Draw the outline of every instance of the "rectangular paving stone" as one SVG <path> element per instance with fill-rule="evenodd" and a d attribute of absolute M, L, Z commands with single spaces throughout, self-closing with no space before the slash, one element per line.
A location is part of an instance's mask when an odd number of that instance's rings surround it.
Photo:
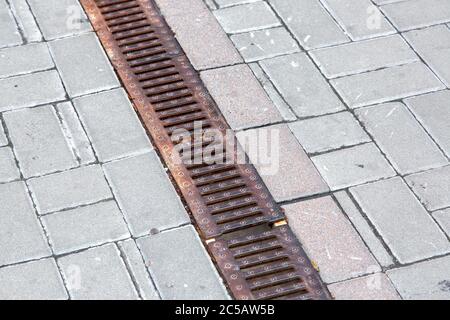
<path fill-rule="evenodd" d="M 71 279 L 68 288 L 71 298 L 75 300 L 125 300 L 138 299 L 138 295 L 136 291 L 130 276 L 115 244 L 108 244 L 103 246 L 97 247 L 84 251 L 59 258 L 58 262 L 61 267 L 64 279 Z"/>
<path fill-rule="evenodd" d="M 66 300 L 68 296 L 54 259 L 45 259 L 7 267 L 0 269 L 0 299 L 5 300 Z"/>
<path fill-rule="evenodd" d="M 395 30 L 376 6 L 369 0 L 322 0 L 322 2 L 344 29 L 349 36 L 355 41 L 395 33 Z"/>
<path fill-rule="evenodd" d="M 263 1 L 256 2 L 233 7 L 215 10 L 213 13 L 223 28 L 227 33 L 238 33 L 273 27 L 281 25 L 281 24 L 269 5 Z"/>
<path fill-rule="evenodd" d="M 157 3 L 170 27 L 175 32 L 176 37 L 190 61 L 196 70 L 201 70 L 209 68 L 214 68 L 239 63 L 242 59 L 230 40 L 214 16 L 206 6 L 202 0 L 180 1 L 175 2 L 170 0 L 156 0 Z"/>
<path fill-rule="evenodd" d="M 332 80 L 331 83 L 350 108 L 355 108 L 368 105 L 390 101 L 434 91 L 445 88 L 444 86 L 428 68 L 421 61 L 409 64 L 383 69 Z"/>
<path fill-rule="evenodd" d="M 13 154 L 10 148 L 8 147 L 2 147 L 4 148 L 0 148 L 0 183 L 8 182 L 14 180 L 21 178 L 20 177 L 20 173 L 18 168 L 17 167 L 15 159 Z"/>
<path fill-rule="evenodd" d="M 450 237 L 450 208 L 448 209 L 442 210 L 434 212 L 433 215 L 433 216 L 447 235 Z"/>
<path fill-rule="evenodd" d="M 432 27 L 424 29 L 411 31 L 403 34 L 407 40 L 435 73 L 446 85 L 448 87 L 450 87 L 450 28 L 442 25 L 440 26 Z M 450 8 L 449 10 L 449 16 L 450 14 Z"/>
<path fill-rule="evenodd" d="M 250 3 L 259 1 L 261 0 L 215 0 L 219 7 L 225 7 L 240 4 Z"/>
<path fill-rule="evenodd" d="M 59 115 L 61 119 L 61 125 L 66 137 L 68 142 L 71 146 L 80 164 L 89 164 L 95 162 L 96 160 L 94 153 L 89 140 L 87 136 L 75 111 L 71 102 L 64 102 L 56 106 L 56 110 Z"/>
<path fill-rule="evenodd" d="M 11 182 L 13 183 L 0 184 L 0 241 L 2 249 L 0 256 L 0 266 L 33 259 L 37 259 L 50 256 L 51 252 L 42 229 L 34 211 L 32 203 L 29 197 L 24 182 Z"/>
<path fill-rule="evenodd" d="M 92 165 L 94 166 L 82 167 L 67 171 L 28 180 L 28 184 L 30 188 L 38 210 L 40 214 L 58 211 L 64 209 L 92 203 L 112 197 L 111 192 L 107 183 L 100 165 Z"/>
<path fill-rule="evenodd" d="M 0 80 L 0 90 L 3 94 L 0 103 L 0 112 L 21 108 L 39 105 L 57 101 L 62 101 L 67 97 L 58 74 L 57 71 L 52 70 L 43 72 L 36 73 L 3 79 Z M 43 85 L 43 84 L 45 84 L 45 91 Z"/>
<path fill-rule="evenodd" d="M 17 45 L 22 43 L 22 39 L 19 32 L 11 12 L 8 6 L 8 4 L 5 0 L 1 0 L 0 3 L 0 47 L 4 47 Z"/>
<path fill-rule="evenodd" d="M 109 242 L 125 239 L 130 237 L 129 232 L 119 209 L 114 201 L 109 201 L 56 213 L 44 216 L 42 220 L 48 235 L 55 254 L 61 254 L 75 251 L 86 248 L 103 244 Z"/>
<path fill-rule="evenodd" d="M 25 178 L 41 175 L 71 168 L 77 165 L 73 154 L 67 143 L 54 110 L 51 106 L 45 106 L 37 108 L 26 109 L 5 113 L 3 116 L 11 138 L 19 165 Z"/>
<path fill-rule="evenodd" d="M 380 271 L 380 267 L 367 248 L 357 233 L 332 199 L 330 196 L 321 198 L 290 204 L 283 207 L 289 220 L 289 224 L 294 232 L 298 237 L 307 252 L 309 257 L 318 265 L 322 279 L 327 283 L 340 281 L 370 273 Z"/>
<path fill-rule="evenodd" d="M 315 153 L 328 151 L 371 141 L 368 136 L 351 113 L 347 112 L 333 114 L 300 121 L 288 124 L 291 130 L 305 150 L 309 153 Z"/>
<path fill-rule="evenodd" d="M 160 300 L 159 295 L 154 286 L 144 263 L 144 261 L 136 244 L 133 239 L 127 239 L 129 240 L 122 241 L 118 243 L 119 250 L 121 251 L 124 260 L 128 268 L 131 272 L 133 278 L 137 285 L 139 292 L 140 296 L 145 300 Z"/>
<path fill-rule="evenodd" d="M 52 59 L 47 46 L 45 43 L 39 43 L 35 44 L 31 44 L 23 46 L 19 46 L 0 50 L 0 77 L 6 77 L 44 70 L 54 67 Z"/>
<path fill-rule="evenodd" d="M 233 35 L 230 38 L 243 57 L 246 62 L 250 62 L 269 58 L 283 54 L 287 54 L 300 51 L 299 47 L 295 41 L 283 26 L 278 28 L 268 29 Z"/>
<path fill-rule="evenodd" d="M 303 48 L 307 50 L 342 43 L 349 42 L 349 39 L 322 5 L 319 1 L 303 0 L 269 0 L 270 3 L 300 43 Z"/>
<path fill-rule="evenodd" d="M 382 10 L 398 30 L 401 31 L 420 28 L 432 25 L 444 23 L 450 21 L 450 3 L 446 0 L 411 0 L 402 2 L 387 4 L 381 7 Z"/>
<path fill-rule="evenodd" d="M 228 123 L 232 129 L 237 130 L 283 121 L 278 111 L 273 104 L 248 66 L 244 64 L 241 65 L 233 66 L 205 71 L 201 72 L 201 77 L 210 93 L 213 98 L 224 115 Z"/>
<path fill-rule="evenodd" d="M 37 25 L 34 17 L 26 0 L 9 0 L 13 14 L 17 17 L 17 21 L 21 30 L 22 30 L 24 36 L 28 43 L 34 42 L 38 42 L 42 41 L 42 35 Z"/>
<path fill-rule="evenodd" d="M 150 142 L 127 96 L 123 89 L 117 89 L 109 91 L 95 94 L 79 98 L 73 100 L 74 106 L 78 113 L 99 160 L 104 162 L 127 156 L 143 153 L 152 149 Z"/>
<path fill-rule="evenodd" d="M 327 192 L 329 188 L 323 180 L 311 161 L 296 139 L 290 131 L 287 125 L 278 125 L 270 127 L 250 130 L 237 133 L 238 140 L 257 169 L 263 180 L 274 197 L 276 201 L 285 201 Z M 252 147 L 252 139 L 258 138 L 258 153 L 250 152 Z"/>
<path fill-rule="evenodd" d="M 381 266 L 386 267 L 393 265 L 394 263 L 393 259 L 384 246 L 382 240 L 379 239 L 370 225 L 349 196 L 346 191 L 341 191 L 334 194 L 335 197 L 341 207 L 344 211 L 347 216 L 352 223 L 354 227 L 358 232 L 371 252 L 380 264 Z"/>
<path fill-rule="evenodd" d="M 376 274 L 349 280 L 329 285 L 328 288 L 336 300 L 399 300 L 400 298 L 394 287 L 388 278 L 384 273 L 376 273 Z"/>
<path fill-rule="evenodd" d="M 400 35 L 393 35 L 385 37 L 355 42 L 347 44 L 314 50 L 310 52 L 311 56 L 327 78 L 334 78 L 378 69 L 393 66 L 414 62 L 419 60 L 419 58 Z"/>
<path fill-rule="evenodd" d="M 191 225 L 138 239 L 137 243 L 143 254 L 146 264 L 154 278 L 157 287 L 161 295 L 162 299 L 175 300 L 186 299 L 193 300 L 228 299 L 228 295 L 220 277 L 214 267 L 195 230 Z"/>
<path fill-rule="evenodd" d="M 89 22 L 85 14 L 78 1 L 74 0 L 48 0 L 44 1 L 38 0 L 29 0 L 28 2 L 40 28 L 46 40 L 52 40 L 58 38 L 84 33 L 92 30 Z"/>
<path fill-rule="evenodd" d="M 385 178 L 394 176 L 395 172 L 378 149 L 372 142 L 365 144 L 324 154 L 313 157 L 312 160 L 319 171 L 332 190 L 337 190 Z"/>
<path fill-rule="evenodd" d="M 446 90 L 424 95 L 416 97 L 409 98 L 404 101 L 415 116 L 426 130 L 433 138 L 449 158 L 450 156 L 450 103 L 449 105 L 450 97 L 450 90 Z"/>
<path fill-rule="evenodd" d="M 165 229 L 175 227 L 190 221 L 188 216 L 176 192 L 158 158 L 155 152 L 152 152 L 139 156 L 116 161 L 104 165 L 105 172 L 119 205 L 123 212 L 131 230 L 132 234 L 136 237 L 149 234 L 152 229 Z"/>
<path fill-rule="evenodd" d="M 410 300 L 446 300 L 450 299 L 449 281 L 450 257 L 446 255 L 446 257 L 439 258 L 405 267 L 387 271 L 387 274 L 403 298 Z M 414 278 L 414 282 L 410 280 Z"/>
<path fill-rule="evenodd" d="M 450 166 L 446 166 L 421 173 L 411 175 L 405 178 L 406 182 L 410 185 L 413 191 L 428 210 L 432 211 L 443 208 L 450 207 Z"/>
<path fill-rule="evenodd" d="M 9 143 L 4 130 L 3 125 L 1 121 L 1 114 L 0 117 L 0 146 L 4 146 L 8 144 Z"/>
<path fill-rule="evenodd" d="M 296 114 L 300 117 L 315 116 L 339 111 L 345 109 L 342 103 L 311 60 L 307 56 L 304 52 L 291 55 L 283 56 L 261 61 L 260 64 L 281 94 Z"/>
<path fill-rule="evenodd" d="M 416 172 L 443 165 L 449 162 L 445 157 L 405 106 L 400 103 L 390 103 L 372 107 L 360 109 L 356 111 L 357 116 L 393 165 L 399 173 L 406 174 Z"/>
<path fill-rule="evenodd" d="M 400 263 L 409 263 L 450 252 L 450 244 L 448 240 L 430 216 L 417 200 L 402 179 L 397 177 L 392 179 L 377 182 L 353 188 L 350 191 L 364 212 L 370 220 Z"/>
<path fill-rule="evenodd" d="M 66 89 L 70 97 L 76 97 L 121 86 L 109 62 L 107 57 L 94 33 L 90 33 L 83 35 L 67 38 L 50 42 L 49 46 Z"/>
<path fill-rule="evenodd" d="M 272 83 L 257 62 L 248 64 L 254 74 L 259 81 L 270 98 L 278 110 L 280 114 L 284 120 L 289 121 L 296 120 L 297 118 L 290 108 L 281 96 L 277 91 Z"/>

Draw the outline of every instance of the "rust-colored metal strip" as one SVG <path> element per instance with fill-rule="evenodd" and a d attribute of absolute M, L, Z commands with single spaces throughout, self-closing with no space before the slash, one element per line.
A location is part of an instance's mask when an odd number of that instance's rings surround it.
<path fill-rule="evenodd" d="M 274 227 L 275 223 L 285 219 L 284 213 L 274 200 L 252 165 L 223 161 L 230 158 L 236 160 L 235 137 L 227 135 L 228 125 L 199 78 L 152 0 L 80 0 L 114 67 L 125 87 L 143 123 L 169 169 L 178 188 L 190 209 L 202 237 L 208 244 L 209 250 L 235 297 L 241 299 L 327 299 L 329 295 L 295 237 L 287 226 Z M 205 140 L 198 143 L 194 136 L 203 134 L 206 129 L 215 129 L 220 131 L 223 138 L 221 150 L 213 152 L 207 157 L 202 157 L 200 162 L 188 162 L 206 150 Z M 187 156 L 180 152 L 181 147 L 194 151 Z M 180 129 L 187 134 L 183 140 L 177 140 Z M 202 129 L 195 127 L 198 122 L 202 123 Z M 212 137 L 210 143 L 218 143 Z"/>

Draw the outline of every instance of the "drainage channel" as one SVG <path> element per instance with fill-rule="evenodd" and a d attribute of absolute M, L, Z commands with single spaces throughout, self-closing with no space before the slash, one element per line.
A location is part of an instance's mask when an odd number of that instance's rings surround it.
<path fill-rule="evenodd" d="M 153 0 L 80 0 L 114 67 L 125 87 L 142 121 L 173 177 L 194 218 L 196 226 L 221 274 L 235 298 L 243 300 L 276 299 L 288 300 L 330 299 L 329 293 L 286 222 L 284 213 L 274 200 L 252 165 L 226 161 L 237 157 L 236 137 L 227 135 L 229 127 L 215 104 L 166 23 Z M 192 161 L 196 156 L 205 154 L 208 146 L 217 142 L 214 138 L 203 140 L 194 139 L 205 135 L 209 129 L 216 129 L 223 138 L 219 152 L 217 147 L 199 162 Z M 196 127 L 200 121 L 203 127 Z"/>

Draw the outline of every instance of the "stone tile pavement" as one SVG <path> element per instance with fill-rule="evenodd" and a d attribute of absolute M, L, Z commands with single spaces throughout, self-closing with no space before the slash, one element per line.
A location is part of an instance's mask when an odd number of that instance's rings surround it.
<path fill-rule="evenodd" d="M 181 7 L 168 0 L 156 0 L 169 22 L 174 20 L 184 10 L 184 21 L 213 15 L 223 31 L 210 30 L 207 44 L 200 40 L 184 48 L 188 56 L 199 60 L 198 52 L 207 50 L 209 62 L 220 56 L 222 64 L 206 62 L 198 69 L 210 92 L 239 138 L 249 132 L 278 131 L 280 160 L 278 173 L 265 176 L 261 167 L 257 166 L 273 196 L 285 209 L 291 226 L 318 267 L 331 292 L 338 299 L 450 299 L 450 269 L 447 264 L 450 254 L 450 86 L 450 2 L 446 0 L 186 0 Z M 180 43 L 193 41 L 185 33 L 196 30 L 189 24 L 176 24 L 175 31 Z M 260 82 L 260 87 L 254 87 L 255 78 Z M 224 52 L 232 62 L 225 62 Z M 224 41 L 224 35 L 228 35 L 230 42 Z M 249 68 L 253 73 L 253 80 L 249 75 Z M 236 50 L 229 49 L 232 42 Z"/>
<path fill-rule="evenodd" d="M 0 0 L 0 89 L 2 96 L 0 103 L 0 299 L 228 299 L 228 293 L 190 221 L 185 209 L 127 97 L 77 0 Z"/>

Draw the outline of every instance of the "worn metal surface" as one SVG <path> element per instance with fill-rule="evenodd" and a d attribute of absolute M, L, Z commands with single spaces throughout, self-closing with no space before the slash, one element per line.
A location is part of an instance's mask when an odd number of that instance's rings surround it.
<path fill-rule="evenodd" d="M 235 296 L 240 299 L 275 298 L 328 298 L 327 292 L 297 241 L 287 227 L 272 229 L 273 223 L 284 219 L 283 212 L 273 199 L 252 165 L 231 163 L 210 163 L 208 159 L 224 160 L 227 156 L 236 157 L 234 136 L 226 138 L 226 130 L 230 128 L 214 103 L 153 2 L 149 0 L 80 0 L 84 7 L 112 63 L 124 85 L 148 132 L 153 140 L 191 211 L 203 240 L 216 239 L 208 247 Z M 265 254 L 276 256 L 267 258 L 274 263 L 257 262 L 257 267 L 263 270 L 267 267 L 273 271 L 261 271 L 264 276 L 252 277 L 247 274 L 249 269 L 241 265 L 242 259 L 236 256 L 234 241 L 239 241 L 236 237 L 249 237 L 270 236 L 278 245 L 275 251 L 270 247 L 252 250 L 244 255 L 252 259 L 266 259 Z M 201 134 L 208 128 L 220 130 L 224 138 L 222 142 L 212 139 L 214 143 L 224 142 L 224 147 L 195 164 L 189 162 L 195 155 L 204 153 L 208 140 L 196 146 L 194 136 Z M 188 130 L 188 139 L 179 142 L 176 138 L 180 129 Z M 181 146 L 193 150 L 193 154 L 187 156 L 179 152 Z M 198 130 L 195 126 L 196 121 L 202 121 L 202 129 Z M 263 240 L 253 244 L 265 246 L 267 241 Z M 284 262 L 289 263 L 289 268 L 285 269 Z"/>

